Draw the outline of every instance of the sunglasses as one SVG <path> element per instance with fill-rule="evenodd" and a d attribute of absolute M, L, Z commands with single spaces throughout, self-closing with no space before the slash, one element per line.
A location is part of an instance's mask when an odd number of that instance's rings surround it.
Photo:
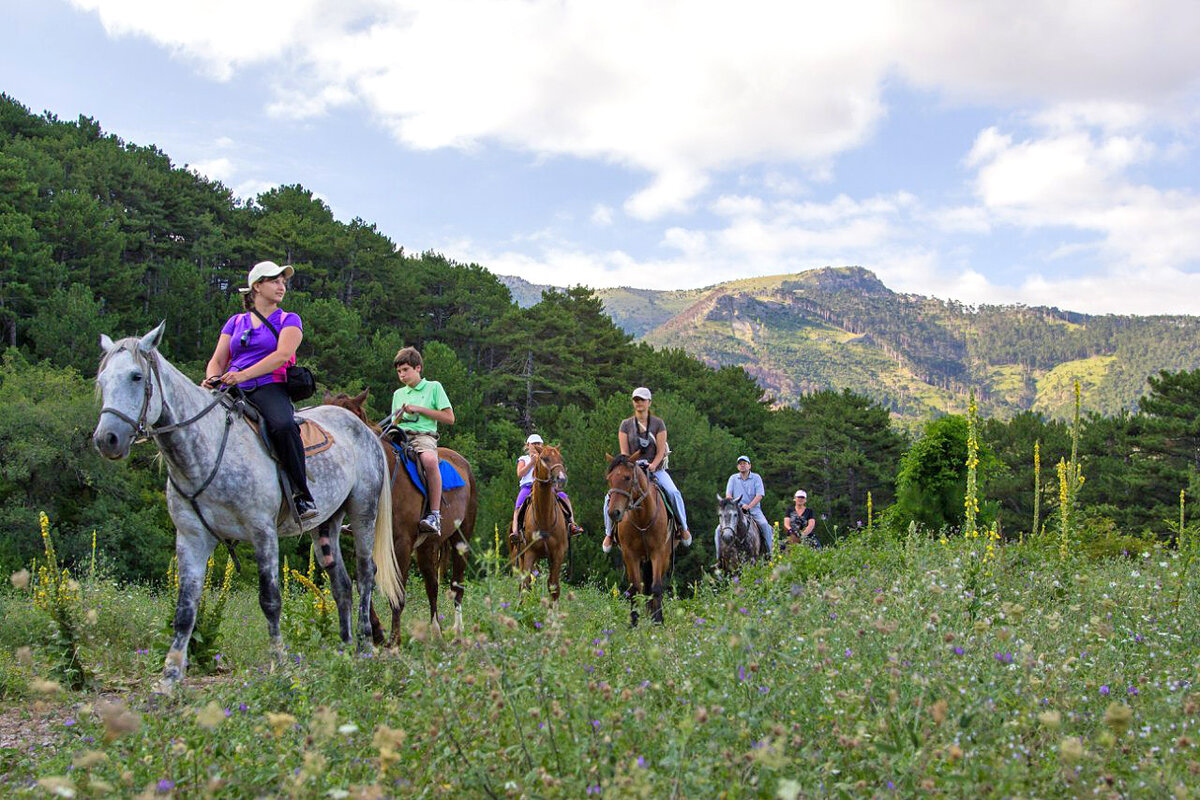
<path fill-rule="evenodd" d="M 247 345 L 248 339 L 252 331 L 249 327 L 243 333 L 240 338 L 240 346 L 244 348 Z"/>

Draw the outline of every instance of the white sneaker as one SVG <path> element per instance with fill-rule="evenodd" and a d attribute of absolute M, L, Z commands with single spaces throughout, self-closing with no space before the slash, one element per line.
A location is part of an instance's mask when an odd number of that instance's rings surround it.
<path fill-rule="evenodd" d="M 424 531 L 431 533 L 440 533 L 441 523 L 441 516 L 440 511 L 430 512 L 430 514 L 420 521 L 419 528 Z"/>
<path fill-rule="evenodd" d="M 610 535 L 606 535 L 602 543 L 602 552 L 606 554 L 610 553 L 612 550 L 612 538 Z"/>
<path fill-rule="evenodd" d="M 681 543 L 686 547 L 691 547 L 693 542 L 693 538 L 690 533 L 691 532 L 685 530 L 681 536 Z"/>

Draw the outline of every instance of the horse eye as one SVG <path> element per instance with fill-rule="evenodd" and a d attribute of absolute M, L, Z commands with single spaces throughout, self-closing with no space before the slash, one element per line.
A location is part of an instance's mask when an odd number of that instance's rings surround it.
<path fill-rule="evenodd" d="M 143 377 L 141 373 L 131 373 L 131 381 L 136 382 L 141 381 Z"/>

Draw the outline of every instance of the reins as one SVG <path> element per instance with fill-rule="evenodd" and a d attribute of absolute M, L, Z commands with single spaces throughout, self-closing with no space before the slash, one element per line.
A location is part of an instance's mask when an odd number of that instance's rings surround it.
<path fill-rule="evenodd" d="M 150 400 L 153 394 L 152 380 L 146 379 L 142 405 L 137 418 L 133 419 L 117 408 L 105 406 L 99 414 L 109 413 L 132 427 L 135 435 L 135 443 L 149 439 L 158 437 L 186 428 L 203 418 L 218 405 L 223 405 L 227 411 L 220 446 L 212 469 L 196 491 L 189 493 L 184 491 L 173 474 L 176 468 L 168 453 L 160 445 L 159 449 L 167 463 L 167 474 L 170 485 L 180 496 L 187 500 L 206 531 L 216 539 L 224 544 L 238 572 L 242 570 L 232 540 L 217 533 L 209 524 L 203 514 L 197 501 L 199 497 L 215 478 L 221 465 L 234 418 L 241 415 L 240 400 L 233 400 L 223 392 L 216 392 L 212 401 L 194 415 L 183 421 L 158 427 L 147 422 Z M 158 387 L 161 409 L 156 422 L 171 413 L 164 391 L 156 352 L 141 355 L 134 348 L 129 349 L 136 362 L 144 359 L 147 370 Z"/>

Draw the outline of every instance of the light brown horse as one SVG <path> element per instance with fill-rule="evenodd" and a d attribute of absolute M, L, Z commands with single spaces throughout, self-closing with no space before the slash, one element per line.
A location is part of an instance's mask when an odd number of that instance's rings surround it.
<path fill-rule="evenodd" d="M 637 594 L 648 596 L 647 609 L 653 622 L 663 623 L 662 600 L 665 578 L 672 563 L 674 539 L 666 506 L 659 488 L 636 462 L 640 452 L 630 455 L 606 456 L 610 461 L 607 469 L 608 493 L 608 511 L 623 558 L 629 583 L 626 593 L 631 605 L 631 625 L 636 627 L 639 617 L 636 605 Z"/>
<path fill-rule="evenodd" d="M 414 549 L 424 582 L 430 608 L 430 626 L 435 635 L 441 633 L 437 605 L 439 581 L 448 563 L 452 565 L 452 590 L 455 613 L 453 631 L 462 632 L 462 605 L 468 541 L 473 533 L 478 509 L 477 484 L 469 463 L 455 450 L 438 447 L 439 458 L 452 464 L 464 479 L 466 486 L 443 492 L 440 535 L 418 533 L 418 525 L 424 506 L 424 497 L 406 475 L 398 476 L 404 470 L 393 447 L 384 443 L 392 482 L 392 535 L 401 582 L 405 589 Z M 379 428 L 370 422 L 364 410 L 368 389 L 356 396 L 325 394 L 323 403 L 347 408 L 379 433 Z M 392 626 L 388 646 L 397 647 L 401 640 L 400 618 L 407 599 L 406 590 L 398 604 L 392 606 Z M 377 644 L 383 640 L 380 620 L 372 607 L 371 618 Z"/>
<path fill-rule="evenodd" d="M 566 515 L 557 494 L 565 484 L 567 476 L 561 453 L 557 447 L 546 445 L 534 459 L 533 470 L 533 485 L 525 512 L 525 525 L 517 541 L 516 560 L 523 577 L 521 590 L 528 590 L 532 584 L 533 570 L 543 558 L 549 562 L 547 585 L 552 598 L 556 602 L 559 596 L 562 566 L 568 552 L 569 545 Z"/>

